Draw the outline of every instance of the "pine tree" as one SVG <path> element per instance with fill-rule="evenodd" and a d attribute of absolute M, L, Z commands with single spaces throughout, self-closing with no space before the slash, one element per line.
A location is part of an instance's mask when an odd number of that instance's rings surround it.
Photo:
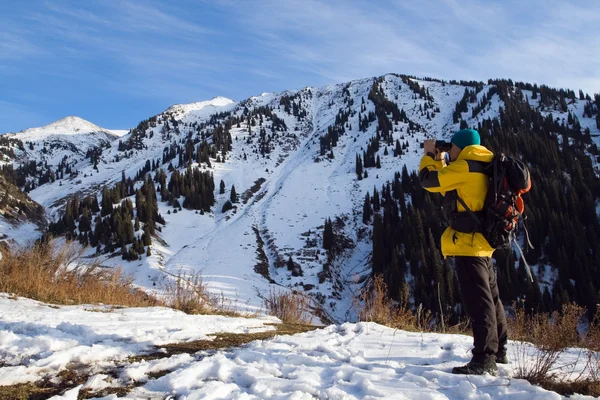
<path fill-rule="evenodd" d="M 376 187 L 374 187 L 373 198 L 372 196 L 373 210 L 376 213 L 380 212 L 379 211 L 381 206 L 379 192 L 378 192 Z"/>
<path fill-rule="evenodd" d="M 236 193 L 234 185 L 233 184 L 230 193 L 230 199 L 231 203 L 237 203 L 238 201 L 238 197 Z"/>
<path fill-rule="evenodd" d="M 402 148 L 400 144 L 400 142 L 397 138 L 394 152 L 394 157 L 402 155 Z"/>
<path fill-rule="evenodd" d="M 358 180 L 362 180 L 363 172 L 363 168 L 361 156 L 357 153 L 356 156 L 356 172 Z"/>
<path fill-rule="evenodd" d="M 225 184 L 223 180 L 221 180 L 220 183 L 220 192 L 218 193 L 223 194 L 225 193 Z"/>
<path fill-rule="evenodd" d="M 151 234 L 148 225 L 144 225 L 144 230 L 141 238 L 143 245 L 148 246 L 151 244 Z"/>
<path fill-rule="evenodd" d="M 224 213 L 232 209 L 233 207 L 233 206 L 230 200 L 227 200 L 224 204 L 222 208 L 221 212 Z"/>
<path fill-rule="evenodd" d="M 333 246 L 334 239 L 333 228 L 332 224 L 331 219 L 327 218 L 325 222 L 324 228 L 323 239 L 323 248 L 327 250 L 331 250 Z"/>
<path fill-rule="evenodd" d="M 363 223 L 366 224 L 370 221 L 372 213 L 371 206 L 371 202 L 370 197 L 368 191 L 367 193 L 364 200 L 363 209 Z"/>
<path fill-rule="evenodd" d="M 80 232 L 88 232 L 91 228 L 91 223 L 89 213 L 87 208 L 88 207 L 84 208 L 81 216 L 79 219 L 79 225 L 78 227 Z"/>

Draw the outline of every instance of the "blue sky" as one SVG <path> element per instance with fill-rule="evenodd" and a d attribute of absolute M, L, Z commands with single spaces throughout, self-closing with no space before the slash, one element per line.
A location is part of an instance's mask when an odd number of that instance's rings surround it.
<path fill-rule="evenodd" d="M 257 1 L 251 0 L 175 1 L 95 0 L 22 0 L 0 2 L 0 132 L 16 131 L 46 124 L 69 115 L 76 115 L 108 129 L 127 129 L 175 104 L 206 100 L 216 96 L 225 96 L 237 101 L 262 93 L 342 82 L 394 72 L 445 79 L 486 80 L 490 78 L 504 78 L 584 91 L 591 94 L 600 92 L 600 1 L 538 0 L 527 1 L 419 0 L 376 1 L 330 0 L 287 0 Z"/>

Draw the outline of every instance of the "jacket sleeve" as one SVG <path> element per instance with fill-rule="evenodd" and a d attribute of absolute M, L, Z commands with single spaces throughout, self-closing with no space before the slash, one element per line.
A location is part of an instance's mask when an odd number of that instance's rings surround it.
<path fill-rule="evenodd" d="M 419 171 L 419 176 L 422 187 L 431 192 L 442 193 L 456 189 L 460 187 L 462 183 L 466 180 L 469 170 L 467 162 L 463 160 L 459 160 L 451 163 L 447 166 L 444 166 L 443 162 L 435 160 L 429 156 L 425 155 L 421 159 Z"/>

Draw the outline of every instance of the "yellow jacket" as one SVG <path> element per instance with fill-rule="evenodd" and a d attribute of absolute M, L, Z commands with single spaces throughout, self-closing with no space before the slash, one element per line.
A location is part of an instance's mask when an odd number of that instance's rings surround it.
<path fill-rule="evenodd" d="M 436 161 L 428 155 L 422 157 L 419 169 L 419 175 L 422 186 L 428 191 L 443 194 L 456 189 L 458 195 L 473 212 L 482 211 L 488 188 L 489 180 L 487 176 L 481 173 L 472 171 L 474 165 L 468 161 L 491 162 L 494 156 L 487 148 L 479 145 L 472 145 L 464 148 L 456 160 L 447 165 L 442 161 Z M 478 232 L 472 233 L 459 232 L 449 226 L 442 235 L 441 242 L 441 250 L 444 257 L 453 256 L 468 256 L 491 257 L 494 251 L 482 234 Z M 465 208 L 458 201 L 456 205 L 458 212 L 466 212 Z"/>

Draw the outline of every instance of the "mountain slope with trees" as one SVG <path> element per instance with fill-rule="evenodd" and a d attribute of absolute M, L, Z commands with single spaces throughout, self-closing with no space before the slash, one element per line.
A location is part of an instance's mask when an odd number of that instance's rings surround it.
<path fill-rule="evenodd" d="M 530 309 L 549 312 L 572 300 L 593 312 L 598 298 L 600 257 L 598 209 L 600 190 L 598 176 L 600 133 L 600 96 L 504 80 L 481 82 L 445 81 L 392 74 L 340 84 L 257 96 L 238 102 L 223 98 L 173 107 L 140 123 L 125 136 L 91 143 L 84 155 L 65 144 L 61 160 L 44 157 L 43 145 L 29 150 L 21 135 L 2 136 L 3 171 L 45 208 L 52 221 L 50 232 L 90 246 L 89 255 L 100 257 L 105 265 L 122 265 L 143 286 L 152 288 L 164 278 L 182 271 L 200 271 L 211 288 L 245 308 L 257 309 L 272 286 L 306 292 L 322 320 L 356 320 L 355 302 L 375 274 L 383 274 L 392 298 L 455 319 L 462 314 L 450 262 L 439 255 L 439 238 L 444 227 L 440 211 L 441 197 L 428 194 L 420 187 L 416 175 L 423 140 L 428 137 L 447 138 L 458 128 L 471 127 L 480 130 L 484 146 L 524 159 L 531 168 L 534 186 L 525 197 L 528 230 L 534 248 L 525 252 L 528 263 L 534 266 L 535 283 L 527 283 L 522 263 L 514 253 L 496 253 L 502 296 L 507 303 L 518 300 Z"/>

